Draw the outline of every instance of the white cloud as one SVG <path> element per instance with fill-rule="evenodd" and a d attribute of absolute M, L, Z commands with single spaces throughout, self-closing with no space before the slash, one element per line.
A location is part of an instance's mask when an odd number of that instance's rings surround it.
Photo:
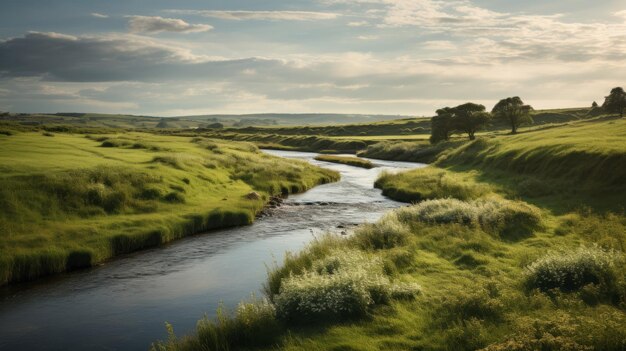
<path fill-rule="evenodd" d="M 457 48 L 457 47 L 453 42 L 445 40 L 435 40 L 433 41 L 427 41 L 421 44 L 421 48 L 422 47 L 429 50 L 453 50 Z"/>
<path fill-rule="evenodd" d="M 91 13 L 91 16 L 97 18 L 109 18 L 109 16 L 105 14 L 97 13 L 93 12 L 95 13 Z"/>
<path fill-rule="evenodd" d="M 167 10 L 166 12 L 179 14 L 192 15 L 199 15 L 204 17 L 217 18 L 225 20 L 270 20 L 303 21 L 329 20 L 338 18 L 340 15 L 336 13 L 304 11 L 229 11 L 207 10 Z"/>
<path fill-rule="evenodd" d="M 616 12 L 615 11 L 614 16 L 619 17 L 626 20 L 626 10 L 623 10 L 621 11 Z"/>
<path fill-rule="evenodd" d="M 129 19 L 129 29 L 135 33 L 154 33 L 167 32 L 190 33 L 205 32 L 214 28 L 212 26 L 205 24 L 190 24 L 180 19 L 169 18 L 165 18 L 157 16 L 127 16 Z"/>
<path fill-rule="evenodd" d="M 349 22 L 347 25 L 351 27 L 358 27 L 367 26 L 369 23 L 366 21 L 352 21 L 354 22 Z"/>
<path fill-rule="evenodd" d="M 361 40 L 369 41 L 378 39 L 380 37 L 377 35 L 362 35 L 357 37 L 360 41 Z"/>

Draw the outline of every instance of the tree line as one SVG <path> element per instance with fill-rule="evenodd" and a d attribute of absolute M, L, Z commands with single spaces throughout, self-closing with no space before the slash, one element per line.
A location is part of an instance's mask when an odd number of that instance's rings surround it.
<path fill-rule="evenodd" d="M 469 102 L 455 107 L 445 107 L 437 110 L 436 115 L 431 120 L 431 132 L 430 143 L 435 143 L 448 140 L 453 134 L 466 133 L 471 141 L 475 139 L 475 134 L 493 120 L 505 121 L 511 127 L 511 134 L 516 134 L 520 126 L 533 123 L 532 115 L 533 107 L 525 104 L 519 96 L 505 98 L 499 101 L 489 113 L 484 105 Z M 621 118 L 626 108 L 626 94 L 623 88 L 617 86 L 609 93 L 601 107 L 594 101 L 591 111 L 596 114 L 603 113 L 619 113 Z"/>

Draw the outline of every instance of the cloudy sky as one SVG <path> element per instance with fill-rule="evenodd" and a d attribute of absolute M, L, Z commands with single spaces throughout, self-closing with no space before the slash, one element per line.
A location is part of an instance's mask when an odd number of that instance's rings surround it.
<path fill-rule="evenodd" d="M 166 116 L 215 113 L 290 112 L 320 112 L 431 115 L 439 107 L 473 101 L 492 107 L 499 98 L 518 95 L 536 108 L 587 106 L 606 95 L 613 86 L 626 85 L 626 3 L 622 0 L 531 0 L 519 1 L 497 0 L 297 0 L 293 1 L 223 0 L 130 0 L 120 1 L 72 0 L 2 0 L 0 7 L 0 110 L 19 112 L 89 112 L 147 114 Z"/>

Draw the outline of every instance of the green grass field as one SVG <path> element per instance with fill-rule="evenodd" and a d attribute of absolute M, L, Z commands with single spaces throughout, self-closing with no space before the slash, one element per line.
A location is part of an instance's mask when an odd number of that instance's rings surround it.
<path fill-rule="evenodd" d="M 350 165 L 352 166 L 370 169 L 374 167 L 373 163 L 371 161 L 356 157 L 345 156 L 325 155 L 320 155 L 315 157 L 316 160 L 330 162 Z"/>
<path fill-rule="evenodd" d="M 519 135 L 487 134 L 474 141 L 453 141 L 428 152 L 435 165 L 402 173 L 382 175 L 376 184 L 391 197 L 416 204 L 393 211 L 376 223 L 361 225 L 350 238 L 322 237 L 269 271 L 266 288 L 268 300 L 245 301 L 232 313 L 221 312 L 219 320 L 202 320 L 195 335 L 171 339 L 154 345 L 155 350 L 239 349 L 284 350 L 564 350 L 626 350 L 626 215 L 624 209 L 626 194 L 626 120 L 608 116 L 593 120 L 570 122 L 545 128 L 535 128 Z M 376 150 L 389 156 L 401 149 L 387 147 Z"/>
<path fill-rule="evenodd" d="M 337 180 L 339 174 L 312 166 L 304 162 L 283 159 L 263 154 L 252 144 L 198 138 L 172 137 L 141 133 L 127 133 L 96 135 L 13 131 L 0 135 L 0 265 L 0 284 L 25 280 L 99 263 L 111 257 L 214 228 L 250 224 L 270 196 L 304 191 L 318 184 Z"/>

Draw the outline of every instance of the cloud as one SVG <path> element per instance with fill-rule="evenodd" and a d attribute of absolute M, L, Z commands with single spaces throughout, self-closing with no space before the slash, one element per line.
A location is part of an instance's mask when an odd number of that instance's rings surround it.
<path fill-rule="evenodd" d="M 360 40 L 369 41 L 378 39 L 380 37 L 377 35 L 363 35 L 356 37 Z"/>
<path fill-rule="evenodd" d="M 177 65 L 182 66 L 207 61 L 206 57 L 195 55 L 185 49 L 143 37 L 131 35 L 119 35 L 86 37 L 78 37 L 55 33 L 30 32 L 24 36 L 0 42 L 0 77 L 19 77 L 42 76 L 50 80 L 73 81 L 97 81 L 144 80 L 159 76 L 159 70 Z"/>
<path fill-rule="evenodd" d="M 205 17 L 216 18 L 226 20 L 270 20 L 279 21 L 283 20 L 288 21 L 304 21 L 329 20 L 338 18 L 340 15 L 336 13 L 304 11 L 225 11 L 203 10 L 167 10 L 166 12 L 178 14 L 191 15 L 197 15 Z"/>
<path fill-rule="evenodd" d="M 567 22 L 562 14 L 525 14 L 500 12 L 481 7 L 468 0 L 443 1 L 439 0 L 321 0 L 325 3 L 354 6 L 355 11 L 360 11 L 370 16 L 368 21 L 382 30 L 393 30 L 397 28 L 410 27 L 418 28 L 421 34 L 436 35 L 459 49 L 459 53 L 451 59 L 458 61 L 481 63 L 499 62 L 515 60 L 554 60 L 566 62 L 584 62 L 595 59 L 611 61 L 626 58 L 626 41 L 623 34 L 626 30 L 626 23 L 596 22 Z M 451 45 L 431 42 L 422 44 L 430 49 L 443 51 L 451 49 Z M 614 13 L 613 16 L 626 18 L 626 10 Z"/>
<path fill-rule="evenodd" d="M 97 18 L 109 18 L 109 16 L 105 14 L 97 13 L 93 12 L 95 13 L 91 13 L 91 16 Z"/>
<path fill-rule="evenodd" d="M 129 29 L 135 33 L 155 33 L 166 32 L 189 33 L 205 32 L 214 28 L 212 26 L 205 24 L 190 24 L 180 19 L 166 18 L 155 16 L 127 16 L 129 19 Z"/>
<path fill-rule="evenodd" d="M 421 44 L 422 47 L 429 50 L 453 50 L 457 48 L 455 44 L 453 42 L 445 40 L 435 40 L 431 41 L 427 41 Z"/>
<path fill-rule="evenodd" d="M 622 11 L 615 12 L 613 15 L 617 17 L 619 17 L 625 20 L 626 20 L 626 10 L 622 10 Z"/>
<path fill-rule="evenodd" d="M 366 21 L 356 21 L 352 22 L 349 22 L 347 25 L 351 27 L 358 27 L 367 26 L 369 23 Z"/>

